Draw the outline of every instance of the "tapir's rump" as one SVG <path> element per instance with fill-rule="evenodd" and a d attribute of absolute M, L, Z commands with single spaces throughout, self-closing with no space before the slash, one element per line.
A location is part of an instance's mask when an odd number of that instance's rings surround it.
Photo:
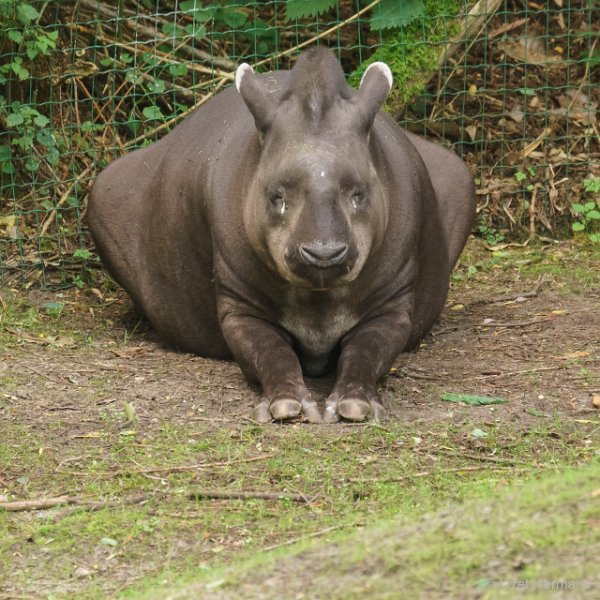
<path fill-rule="evenodd" d="M 451 269 L 463 247 L 473 221 L 475 201 L 472 179 L 463 162 L 451 152 L 404 131 L 380 109 L 393 83 L 388 66 L 374 62 L 364 74 L 359 90 L 350 88 L 332 51 L 316 48 L 302 54 L 292 70 L 258 75 L 245 63 L 238 68 L 235 84 L 204 104 L 159 142 L 120 158 L 100 174 L 93 188 L 88 209 L 89 226 L 104 265 L 172 347 L 214 358 L 235 358 L 247 377 L 262 384 L 264 397 L 255 410 L 257 420 L 282 420 L 301 415 L 309 421 L 380 418 L 383 412 L 374 387 L 400 352 L 419 343 L 438 317 L 445 302 Z M 337 379 L 322 415 L 303 382 L 303 374 L 318 375 L 337 368 Z"/>

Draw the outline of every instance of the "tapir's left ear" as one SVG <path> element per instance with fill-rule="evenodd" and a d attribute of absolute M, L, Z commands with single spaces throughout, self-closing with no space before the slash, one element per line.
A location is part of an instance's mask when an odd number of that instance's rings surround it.
<path fill-rule="evenodd" d="M 391 71 L 387 64 L 380 62 L 374 62 L 367 68 L 362 77 L 359 88 L 358 95 L 358 99 L 363 116 L 365 129 L 368 131 L 372 127 L 375 117 L 385 100 L 392 87 L 393 79 Z"/>
<path fill-rule="evenodd" d="M 261 134 L 265 134 L 272 121 L 275 110 L 275 103 L 263 86 L 250 65 L 243 63 L 236 69 L 235 83 L 236 87 L 254 119 L 257 128 Z"/>

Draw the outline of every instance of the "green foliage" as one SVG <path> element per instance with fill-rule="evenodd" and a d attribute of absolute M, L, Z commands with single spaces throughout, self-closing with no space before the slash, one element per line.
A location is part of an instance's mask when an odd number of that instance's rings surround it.
<path fill-rule="evenodd" d="M 533 184 L 532 179 L 536 177 L 537 173 L 537 168 L 533 166 L 527 166 L 524 171 L 520 170 L 515 173 L 515 178 L 518 183 L 523 183 L 527 191 L 532 192 L 535 187 L 534 182 Z"/>
<path fill-rule="evenodd" d="M 399 2 L 396 0 L 382 0 L 380 4 L 374 8 L 372 17 L 370 22 L 372 30 L 380 30 L 400 27 L 404 27 L 414 20 L 422 18 L 425 15 L 424 0 L 406 0 Z"/>
<path fill-rule="evenodd" d="M 496 404 L 501 404 L 507 402 L 504 399 L 496 397 L 492 397 L 455 393 L 446 393 L 442 396 L 442 400 L 455 403 L 461 403 L 474 406 Z"/>
<path fill-rule="evenodd" d="M 2 0 L 0 4 L 0 25 L 5 33 L 7 38 L 13 44 L 13 52 L 5 56 L 6 60 L 0 67 L 0 85 L 4 85 L 12 72 L 20 80 L 26 80 L 30 75 L 30 62 L 41 55 L 48 55 L 56 46 L 58 35 L 58 30 L 48 31 L 36 24 L 41 14 L 33 6 L 18 0 Z"/>
<path fill-rule="evenodd" d="M 382 44 L 349 78 L 349 83 L 357 87 L 364 72 L 371 63 L 378 61 L 385 62 L 391 69 L 394 79 L 394 86 L 388 97 L 386 108 L 393 114 L 424 91 L 426 85 L 438 67 L 440 45 L 458 32 L 459 26 L 456 19 L 450 19 L 461 12 L 463 4 L 458 0 L 423 0 L 423 11 L 419 14 L 415 7 L 411 19 L 404 22 L 404 26 L 382 31 Z M 414 3 L 399 3 L 393 3 L 402 8 L 403 14 L 407 14 L 410 7 L 414 7 Z M 386 5 L 382 3 L 379 14 L 374 8 L 374 15 L 380 14 Z"/>
<path fill-rule="evenodd" d="M 403 27 L 425 15 L 423 0 L 404 0 L 400 2 L 396 0 L 382 0 L 371 9 L 370 28 L 375 31 Z M 314 18 L 330 10 L 337 4 L 337 0 L 286 0 L 286 21 L 305 18 Z"/>
<path fill-rule="evenodd" d="M 600 193 L 600 177 L 595 177 L 591 176 L 586 178 L 583 183 L 585 191 L 592 194 L 596 194 Z"/>
<path fill-rule="evenodd" d="M 10 51 L 3 53 L 3 60 L 0 64 L 0 86 L 6 86 L 16 77 L 17 81 L 24 81 L 30 77 L 33 61 L 40 56 L 46 56 L 55 49 L 58 36 L 58 30 L 49 31 L 39 26 L 37 22 L 41 15 L 34 6 L 18 0 L 3 0 L 0 4 L 0 25 L 6 34 Z M 35 108 L 17 101 L 8 101 L 5 95 L 0 95 L 0 119 L 11 134 L 0 146 L 0 173 L 13 176 L 16 172 L 15 158 L 21 155 L 25 157 L 24 168 L 31 173 L 39 170 L 40 160 L 31 152 L 32 146 L 39 150 L 38 155 L 52 165 L 58 164 L 59 154 L 55 138 L 48 128 L 50 120 Z"/>
<path fill-rule="evenodd" d="M 572 225 L 573 232 L 578 233 L 587 233 L 587 237 L 594 243 L 600 243 L 600 197 L 593 196 L 600 196 L 600 178 L 592 177 L 584 179 L 584 190 L 592 198 L 584 203 L 573 203 L 570 208 L 577 219 Z"/>
<path fill-rule="evenodd" d="M 289 21 L 305 17 L 314 17 L 332 8 L 336 4 L 337 0 L 287 0 L 286 5 L 286 20 Z"/>
<path fill-rule="evenodd" d="M 483 224 L 478 225 L 477 230 L 480 236 L 485 240 L 488 245 L 493 246 L 497 245 L 501 243 L 505 240 L 505 236 L 499 232 L 493 227 L 482 223 Z"/>
<path fill-rule="evenodd" d="M 12 175 L 16 172 L 15 158 L 21 155 L 28 157 L 23 166 L 27 171 L 34 172 L 39 171 L 40 161 L 31 152 L 31 147 L 38 147 L 40 156 L 53 166 L 58 164 L 60 155 L 55 137 L 47 126 L 51 123 L 48 118 L 32 107 L 18 102 L 7 103 L 4 96 L 0 96 L 0 116 L 4 119 L 7 129 L 13 132 L 9 144 L 0 144 L 0 173 Z"/>

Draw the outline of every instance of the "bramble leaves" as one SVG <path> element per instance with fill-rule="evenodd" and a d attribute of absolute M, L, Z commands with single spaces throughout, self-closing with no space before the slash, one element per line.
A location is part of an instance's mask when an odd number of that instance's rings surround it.
<path fill-rule="evenodd" d="M 336 4 L 336 0 L 288 0 L 286 4 L 286 21 L 289 21 L 306 17 L 314 17 L 332 8 Z"/>
<path fill-rule="evenodd" d="M 373 9 L 373 15 L 370 22 L 371 30 L 380 30 L 405 26 L 414 20 L 424 16 L 424 4 L 423 0 L 406 0 L 399 2 L 396 0 L 383 0 L 380 4 Z"/>

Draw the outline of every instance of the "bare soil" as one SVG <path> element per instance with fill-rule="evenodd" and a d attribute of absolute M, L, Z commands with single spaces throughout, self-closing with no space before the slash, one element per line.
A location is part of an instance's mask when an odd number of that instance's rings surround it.
<path fill-rule="evenodd" d="M 469 406 L 439 402 L 446 391 L 498 397 L 507 401 L 489 408 L 491 419 L 510 421 L 536 420 L 542 414 L 582 415 L 595 410 L 591 399 L 600 392 L 600 290 L 593 285 L 587 288 L 567 273 L 542 275 L 542 281 L 523 276 L 518 267 L 493 269 L 453 286 L 442 319 L 417 352 L 400 356 L 390 375 L 381 385 L 381 397 L 390 419 L 398 421 L 460 419 L 468 414 Z M 66 437 L 57 429 L 57 445 L 70 444 L 77 432 L 85 433 L 99 424 L 100 407 L 122 411 L 123 402 L 135 403 L 137 417 L 149 426 L 166 422 L 186 425 L 192 422 L 235 423 L 249 419 L 261 391 L 247 384 L 236 363 L 212 360 L 172 351 L 161 344 L 149 326 L 137 316 L 127 296 L 121 290 L 100 299 L 94 293 L 68 292 L 60 297 L 75 327 L 89 336 L 85 344 L 66 333 L 37 337 L 14 328 L 11 332 L 19 343 L 1 350 L 0 375 L 10 375 L 9 384 L 1 383 L 0 421 L 17 421 L 29 428 L 46 427 L 56 417 L 72 434 Z M 332 384 L 333 377 L 308 380 L 308 384 L 321 406 Z M 57 299 L 54 293 L 30 292 L 27 300 L 40 307 Z M 481 250 L 479 241 L 471 245 Z"/>

